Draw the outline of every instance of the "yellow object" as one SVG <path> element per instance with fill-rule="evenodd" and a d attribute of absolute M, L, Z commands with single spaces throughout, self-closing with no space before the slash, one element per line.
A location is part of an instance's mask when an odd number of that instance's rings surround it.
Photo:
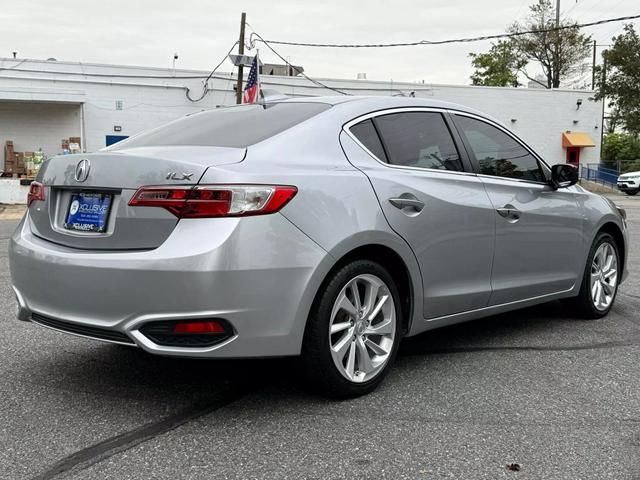
<path fill-rule="evenodd" d="M 562 148 L 573 147 L 594 147 L 595 144 L 588 134 L 583 132 L 567 132 L 562 134 Z"/>

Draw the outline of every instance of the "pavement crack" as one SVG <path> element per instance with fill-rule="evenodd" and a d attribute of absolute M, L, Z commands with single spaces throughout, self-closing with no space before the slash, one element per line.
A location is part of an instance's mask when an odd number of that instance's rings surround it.
<path fill-rule="evenodd" d="M 187 409 L 158 421 L 149 423 L 124 433 L 112 437 L 75 452 L 63 458 L 41 473 L 33 477 L 32 480 L 50 480 L 66 474 L 76 473 L 86 469 L 95 464 L 177 428 L 191 421 L 211 413 L 236 401 L 248 394 L 253 390 L 244 386 L 213 400 L 199 402 Z"/>

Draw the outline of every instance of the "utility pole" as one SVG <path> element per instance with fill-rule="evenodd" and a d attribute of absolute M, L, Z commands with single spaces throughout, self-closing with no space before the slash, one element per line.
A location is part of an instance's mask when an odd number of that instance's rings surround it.
<path fill-rule="evenodd" d="M 241 57 L 244 53 L 245 39 L 245 35 L 246 13 L 242 12 L 241 16 L 240 33 L 239 42 L 238 53 Z M 243 92 L 242 93 L 243 81 L 243 67 L 242 62 L 238 67 L 238 75 L 236 89 L 236 103 L 241 105 Z"/>
<path fill-rule="evenodd" d="M 559 74 L 558 70 L 559 58 L 560 30 L 559 32 L 560 22 L 560 6 L 561 0 L 556 0 L 555 19 L 555 42 L 553 58 L 554 59 L 553 63 L 552 82 L 551 88 L 555 88 L 559 87 Z"/>
<path fill-rule="evenodd" d="M 595 39 L 593 42 L 593 51 L 592 72 L 592 90 L 595 90 L 596 77 L 596 73 L 597 51 L 597 44 Z"/>
<path fill-rule="evenodd" d="M 606 50 L 603 54 L 602 75 L 601 85 L 602 97 L 601 129 L 600 134 L 600 161 L 602 161 L 602 151 L 603 147 L 605 124 L 604 126 L 605 118 L 605 106 L 606 102 L 605 91 L 606 86 L 607 66 L 607 62 L 605 54 Z"/>

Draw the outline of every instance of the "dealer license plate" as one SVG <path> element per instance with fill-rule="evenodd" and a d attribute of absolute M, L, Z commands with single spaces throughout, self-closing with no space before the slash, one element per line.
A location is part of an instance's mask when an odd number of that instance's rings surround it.
<path fill-rule="evenodd" d="M 106 231 L 107 227 L 107 223 L 113 198 L 113 194 L 81 192 L 72 194 L 64 226 L 64 228 L 71 230 L 78 231 L 102 233 Z"/>

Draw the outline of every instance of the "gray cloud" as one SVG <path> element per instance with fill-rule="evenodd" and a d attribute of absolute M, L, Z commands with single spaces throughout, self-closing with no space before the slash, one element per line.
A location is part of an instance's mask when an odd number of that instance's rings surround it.
<path fill-rule="evenodd" d="M 0 56 L 10 56 L 12 51 L 18 51 L 21 58 L 57 58 L 61 60 L 155 66 L 171 66 L 173 52 L 179 52 L 178 66 L 184 68 L 207 69 L 215 65 L 237 38 L 240 9 L 245 8 L 251 26 L 265 38 L 300 41 L 360 43 L 436 39 L 500 33 L 516 19 L 526 14 L 528 1 L 492 0 L 477 1 L 451 0 L 389 0 L 307 2 L 291 0 L 271 1 L 246 0 L 242 3 L 200 0 L 185 0 L 181 2 L 116 0 L 110 2 L 70 0 L 45 1 L 23 0 L 3 9 L 0 18 L 3 28 L 0 32 L 0 43 L 5 49 Z M 358 72 L 367 72 L 369 80 L 424 81 L 428 83 L 467 83 L 471 70 L 467 53 L 488 49 L 488 41 L 471 44 L 368 50 L 313 49 L 283 46 L 277 47 L 282 55 L 303 66 L 310 75 L 321 77 L 354 78 Z M 636 0 L 601 2 L 597 0 L 563 0 L 562 11 L 568 11 L 571 18 L 582 21 L 639 13 Z M 622 24 L 611 24 L 589 30 L 600 43 L 609 43 L 610 37 L 622 29 Z M 277 59 L 262 46 L 261 55 L 266 61 Z"/>

